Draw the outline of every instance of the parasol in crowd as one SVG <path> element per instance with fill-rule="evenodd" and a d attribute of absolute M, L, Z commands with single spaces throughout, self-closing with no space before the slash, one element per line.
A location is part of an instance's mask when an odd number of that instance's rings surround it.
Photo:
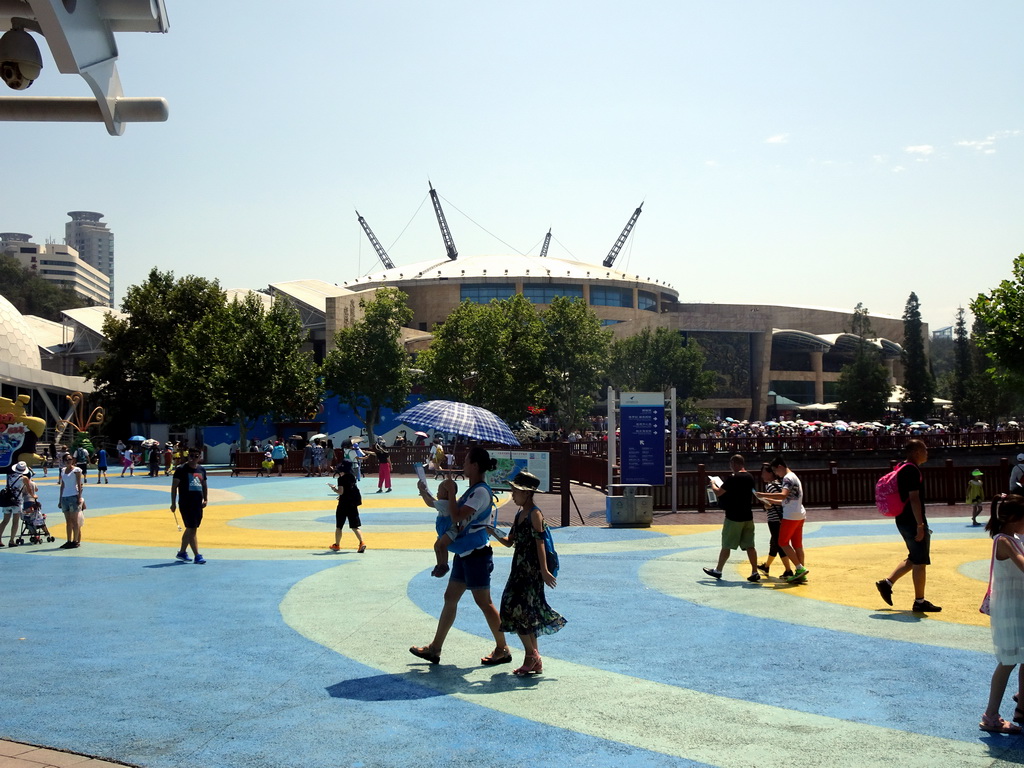
<path fill-rule="evenodd" d="M 397 417 L 400 421 L 413 425 L 459 435 L 479 440 L 518 446 L 519 442 L 506 423 L 493 413 L 483 408 L 462 403 L 443 400 L 434 400 L 421 403 L 406 410 Z"/>
<path fill-rule="evenodd" d="M 129 437 L 128 442 L 143 442 L 147 439 L 145 437 L 140 435 Z"/>

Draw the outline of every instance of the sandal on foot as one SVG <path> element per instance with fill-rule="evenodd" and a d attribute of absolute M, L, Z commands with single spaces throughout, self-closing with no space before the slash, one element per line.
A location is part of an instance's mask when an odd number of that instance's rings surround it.
<path fill-rule="evenodd" d="M 533 674 L 538 674 L 542 672 L 542 663 L 539 655 L 527 656 L 522 667 L 513 670 L 513 674 L 520 676 L 525 676 Z"/>
<path fill-rule="evenodd" d="M 446 563 L 445 565 L 438 565 L 433 568 L 430 575 L 436 578 L 441 578 L 447 574 L 450 569 Z"/>
<path fill-rule="evenodd" d="M 1013 722 L 1018 723 L 1024 724 L 1024 711 L 1019 704 L 1018 704 L 1014 712 L 1013 718 Z"/>
<path fill-rule="evenodd" d="M 413 646 L 409 648 L 410 653 L 418 657 L 426 660 L 433 664 L 439 664 L 440 658 L 439 653 L 434 652 L 429 646 L 419 647 Z"/>
<path fill-rule="evenodd" d="M 1019 734 L 1023 731 L 1020 726 L 1008 722 L 1001 718 L 990 719 L 988 716 L 983 714 L 981 721 L 979 725 L 980 730 L 993 733 L 1014 734 Z"/>
<path fill-rule="evenodd" d="M 504 654 L 491 653 L 493 654 L 481 658 L 481 664 L 489 666 L 504 664 L 512 662 L 512 656 L 510 651 L 506 649 Z"/>

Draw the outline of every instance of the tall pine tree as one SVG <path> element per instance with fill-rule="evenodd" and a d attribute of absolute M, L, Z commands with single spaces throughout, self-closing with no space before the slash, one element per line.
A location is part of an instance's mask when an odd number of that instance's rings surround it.
<path fill-rule="evenodd" d="M 964 308 L 959 306 L 954 327 L 954 366 L 950 393 L 954 412 L 961 423 L 973 414 L 969 413 L 968 402 L 968 383 L 974 372 L 974 367 L 972 358 L 971 345 L 966 325 Z"/>
<path fill-rule="evenodd" d="M 903 350 L 904 384 L 903 412 L 906 417 L 916 420 L 923 420 L 931 414 L 934 404 L 935 383 L 928 364 L 918 296 L 912 292 L 908 298 L 903 316 L 904 328 Z"/>

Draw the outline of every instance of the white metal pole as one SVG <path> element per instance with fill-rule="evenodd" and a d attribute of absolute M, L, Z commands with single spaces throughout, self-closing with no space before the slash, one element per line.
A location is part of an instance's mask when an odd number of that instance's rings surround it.
<path fill-rule="evenodd" d="M 672 387 L 669 394 L 671 413 L 670 424 L 671 436 L 670 434 L 671 457 L 671 490 L 672 498 L 671 509 L 674 514 L 678 511 L 677 493 L 678 489 L 677 462 L 677 433 L 678 421 L 676 403 L 676 388 Z"/>
<path fill-rule="evenodd" d="M 614 482 L 614 466 L 616 462 L 617 453 L 616 432 L 616 393 L 613 387 L 609 386 L 607 390 L 608 415 L 607 446 L 608 470 L 608 494 L 611 495 L 611 486 Z"/>

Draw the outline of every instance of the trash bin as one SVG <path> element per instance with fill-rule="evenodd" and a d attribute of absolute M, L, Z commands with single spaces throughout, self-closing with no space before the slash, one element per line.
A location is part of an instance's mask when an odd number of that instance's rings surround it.
<path fill-rule="evenodd" d="M 653 487 L 649 485 L 614 484 L 609 487 L 610 492 L 614 493 L 615 489 L 622 489 L 622 496 L 609 495 L 606 500 L 606 515 L 607 523 L 612 527 L 650 527 L 653 520 L 653 498 L 650 494 L 642 495 L 637 492 Z"/>

